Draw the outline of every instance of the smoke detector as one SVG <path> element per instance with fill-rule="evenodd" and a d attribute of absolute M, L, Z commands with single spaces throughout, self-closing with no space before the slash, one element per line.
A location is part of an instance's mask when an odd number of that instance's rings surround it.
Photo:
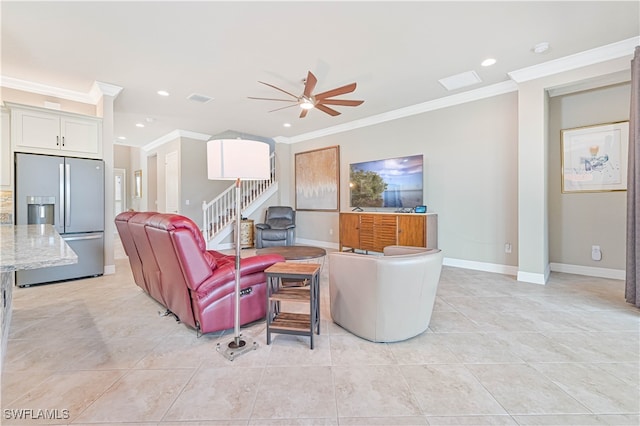
<path fill-rule="evenodd" d="M 545 53 L 549 48 L 550 46 L 548 42 L 542 42 L 537 44 L 532 48 L 532 49 L 534 53 L 539 54 Z"/>

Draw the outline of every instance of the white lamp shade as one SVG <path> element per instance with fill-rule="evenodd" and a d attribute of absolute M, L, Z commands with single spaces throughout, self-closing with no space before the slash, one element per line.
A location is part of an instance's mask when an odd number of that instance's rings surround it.
<path fill-rule="evenodd" d="M 262 180 L 270 178 L 270 160 L 269 145 L 266 143 L 252 140 L 232 139 L 220 139 L 207 141 L 207 161 L 208 179 L 213 180 L 235 180 L 239 178 L 243 180 Z"/>

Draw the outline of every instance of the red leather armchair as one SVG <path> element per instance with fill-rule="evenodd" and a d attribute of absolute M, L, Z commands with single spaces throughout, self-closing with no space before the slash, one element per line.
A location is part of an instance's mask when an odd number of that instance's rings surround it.
<path fill-rule="evenodd" d="M 206 244 L 196 224 L 188 218 L 180 215 L 149 212 L 123 212 L 116 217 L 115 222 L 125 251 L 129 259 L 136 284 L 185 323 L 202 333 L 206 333 L 228 329 L 234 327 L 235 269 L 235 258 L 213 250 L 206 250 Z M 273 264 L 285 260 L 281 255 L 260 255 L 241 259 L 240 266 L 241 279 L 240 321 L 242 325 L 264 318 L 266 314 L 266 277 L 263 271 Z"/>

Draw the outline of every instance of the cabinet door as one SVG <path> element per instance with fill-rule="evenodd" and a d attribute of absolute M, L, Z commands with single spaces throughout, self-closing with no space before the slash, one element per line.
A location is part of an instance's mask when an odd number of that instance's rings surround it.
<path fill-rule="evenodd" d="M 12 113 L 12 128 L 15 147 L 33 148 L 60 149 L 60 121 L 59 116 L 43 112 L 14 110 Z"/>
<path fill-rule="evenodd" d="M 374 246 L 372 250 L 379 252 L 382 252 L 386 246 L 397 244 L 397 216 L 384 214 L 385 215 L 374 215 Z"/>
<path fill-rule="evenodd" d="M 3 109 L 1 112 L 1 124 L 0 129 L 1 133 L 0 148 L 0 186 L 12 187 L 12 163 L 10 143 L 10 123 L 9 112 Z"/>
<path fill-rule="evenodd" d="M 340 214 L 340 231 L 339 229 L 340 248 L 342 251 L 342 247 L 356 248 L 360 248 L 360 232 L 359 215 L 355 214 Z"/>
<path fill-rule="evenodd" d="M 82 153 L 95 154 L 99 154 L 99 125 L 97 121 L 89 120 L 85 120 L 80 118 L 66 117 L 62 117 L 60 122 L 61 128 L 61 150 Z"/>
<path fill-rule="evenodd" d="M 426 247 L 425 242 L 426 229 L 425 228 L 425 216 L 412 216 L 398 215 L 398 244 L 407 246 Z"/>
<path fill-rule="evenodd" d="M 375 251 L 375 241 L 374 237 L 375 221 L 375 215 L 371 214 L 360 214 L 360 249 L 370 251 Z"/>

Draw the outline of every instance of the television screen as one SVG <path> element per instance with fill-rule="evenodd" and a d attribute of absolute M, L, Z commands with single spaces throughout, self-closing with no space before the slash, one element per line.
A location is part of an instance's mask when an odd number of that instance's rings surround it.
<path fill-rule="evenodd" d="M 423 204 L 423 155 L 418 155 L 408 156 L 350 164 L 350 207 L 383 207 L 410 208 Z"/>

